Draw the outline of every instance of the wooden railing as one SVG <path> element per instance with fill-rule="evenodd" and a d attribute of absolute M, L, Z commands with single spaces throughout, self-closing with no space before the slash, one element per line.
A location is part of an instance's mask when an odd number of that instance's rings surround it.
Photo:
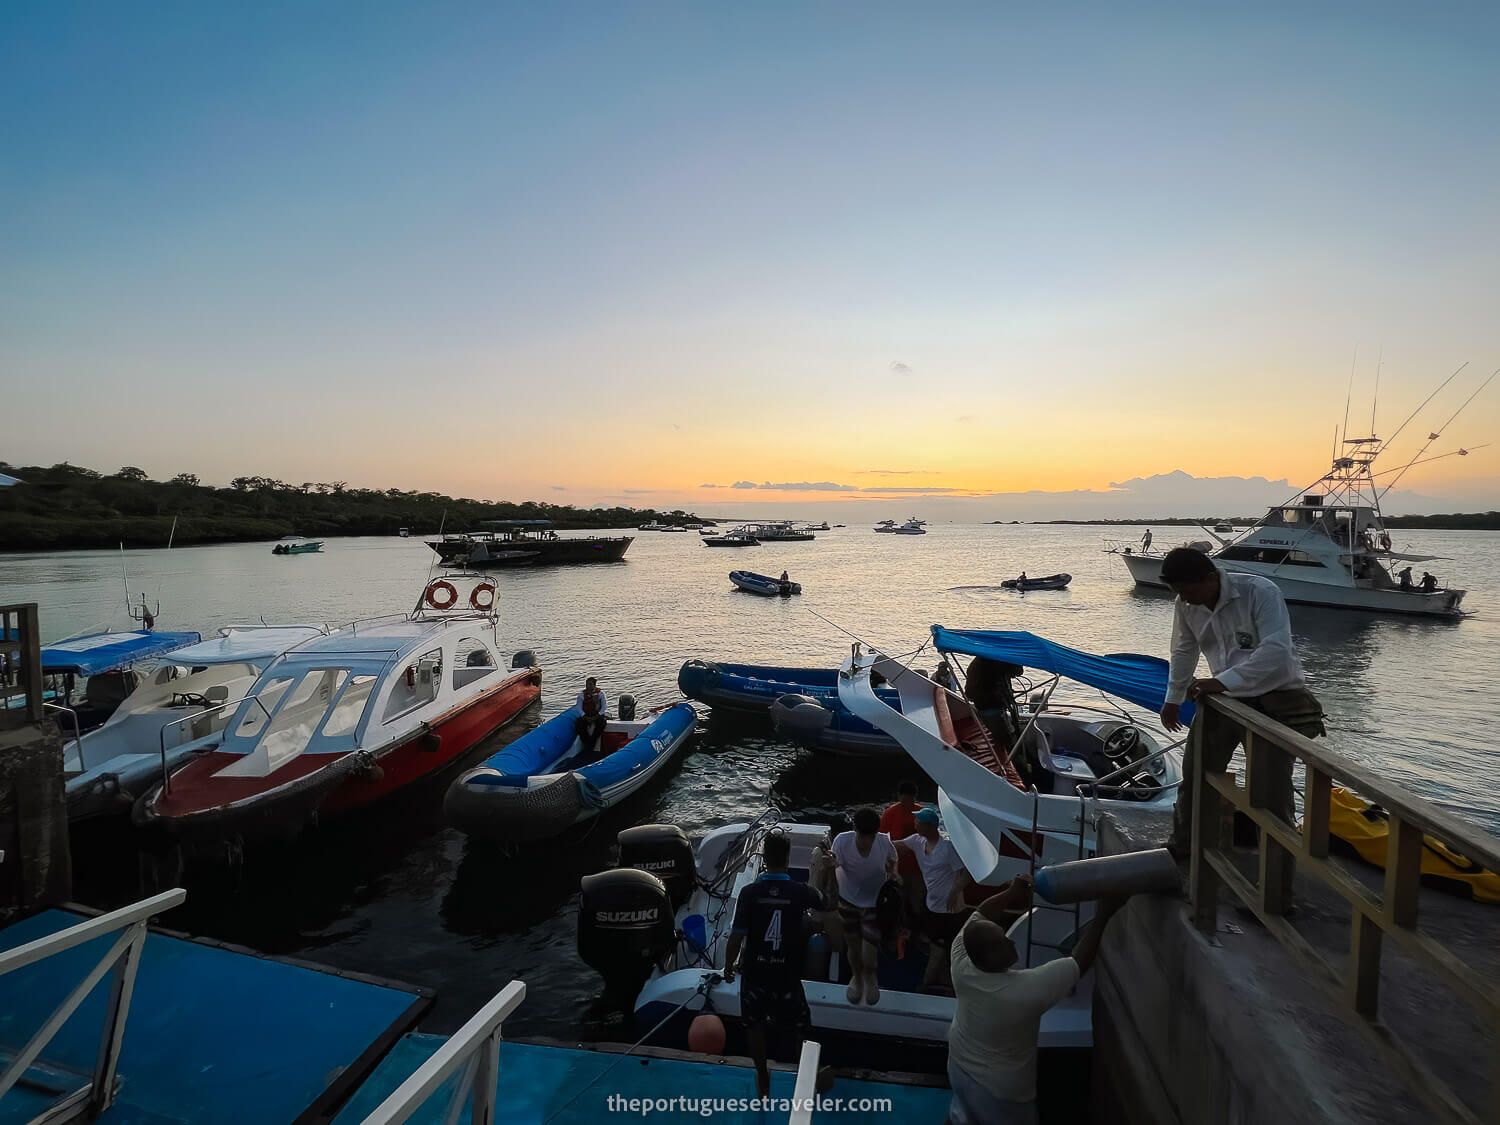
<path fill-rule="evenodd" d="M 1218 694 L 1201 702 L 1236 723 L 1243 733 L 1246 768 L 1243 787 L 1230 773 L 1205 771 L 1201 745 L 1194 745 L 1194 804 L 1189 887 L 1195 925 L 1205 932 L 1214 933 L 1221 887 L 1231 891 L 1289 951 L 1326 982 L 1356 1014 L 1379 1046 L 1391 1049 L 1412 1082 L 1438 1112 L 1467 1122 L 1480 1119 L 1408 1048 L 1388 1033 L 1379 1020 L 1380 958 L 1385 937 L 1472 1005 L 1483 1024 L 1500 1037 L 1500 989 L 1438 940 L 1416 929 L 1424 833 L 1486 868 L 1500 872 L 1500 842 L 1430 802 L 1403 791 L 1362 766 L 1288 728 L 1243 703 Z M 1390 817 L 1383 893 L 1377 894 L 1329 859 L 1331 792 L 1336 782 L 1383 808 Z M 1289 854 L 1302 874 L 1317 879 L 1346 900 L 1352 908 L 1348 955 L 1341 969 L 1329 963 L 1284 916 L 1284 857 Z M 1268 807 L 1273 771 L 1284 767 L 1287 754 L 1305 763 L 1304 816 L 1300 832 Z M 1252 883 L 1233 862 L 1226 832 L 1228 814 L 1233 810 L 1248 816 L 1259 828 L 1258 878 Z M 1490 1103 L 1485 1119 L 1500 1124 L 1500 1051 L 1492 1049 L 1481 1065 L 1491 1081 Z M 1190 745 L 1201 739 L 1203 724 L 1193 723 Z"/>
<path fill-rule="evenodd" d="M 0 709 L 10 710 L 13 702 L 24 696 L 24 707 L 17 707 L 14 712 L 32 723 L 41 723 L 44 717 L 40 638 L 36 603 L 0 606 Z"/>

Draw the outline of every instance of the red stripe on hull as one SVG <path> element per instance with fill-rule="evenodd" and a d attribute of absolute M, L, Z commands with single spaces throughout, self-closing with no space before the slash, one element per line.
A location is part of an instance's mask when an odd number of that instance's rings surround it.
<path fill-rule="evenodd" d="M 458 711 L 450 712 L 433 724 L 429 731 L 382 755 L 377 761 L 383 776 L 376 778 L 353 777 L 335 790 L 323 804 L 321 812 L 330 814 L 366 805 L 432 773 L 465 753 L 540 697 L 541 672 L 535 671 L 497 687 Z M 436 748 L 428 749 L 434 736 L 437 740 Z"/>

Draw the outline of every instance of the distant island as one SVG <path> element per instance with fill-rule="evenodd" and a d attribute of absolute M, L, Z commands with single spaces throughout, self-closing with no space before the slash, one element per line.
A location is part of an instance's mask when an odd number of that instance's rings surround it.
<path fill-rule="evenodd" d="M 0 465 L 0 472 L 22 482 L 0 490 L 0 551 L 166 546 L 280 538 L 291 534 L 318 537 L 397 534 L 404 527 L 414 536 L 478 528 L 485 520 L 546 519 L 560 528 L 630 528 L 651 520 L 679 523 L 698 519 L 689 512 L 621 507 L 588 509 L 535 502 L 490 502 L 432 493 L 349 488 L 345 482 L 291 484 L 268 477 L 237 477 L 225 488 L 204 485 L 192 474 L 183 473 L 167 481 L 154 481 L 140 468 L 126 467 L 111 475 L 65 463 L 48 467 Z"/>

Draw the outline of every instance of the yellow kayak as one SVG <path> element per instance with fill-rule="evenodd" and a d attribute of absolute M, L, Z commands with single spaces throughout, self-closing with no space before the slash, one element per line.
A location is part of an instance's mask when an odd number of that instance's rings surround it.
<path fill-rule="evenodd" d="M 1330 833 L 1364 860 L 1383 868 L 1385 864 L 1389 831 L 1388 814 L 1380 807 L 1367 802 L 1347 790 L 1333 786 L 1330 815 Z M 1500 903 L 1500 876 L 1480 866 L 1429 835 L 1424 834 L 1421 870 L 1424 884 L 1489 903 Z"/>

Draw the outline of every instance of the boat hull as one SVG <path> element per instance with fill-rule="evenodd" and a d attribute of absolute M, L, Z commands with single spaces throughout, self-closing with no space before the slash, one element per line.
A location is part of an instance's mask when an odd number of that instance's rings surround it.
<path fill-rule="evenodd" d="M 1353 610 L 1455 619 L 1464 615 L 1460 606 L 1466 590 L 1443 590 L 1427 593 L 1389 588 L 1376 589 L 1308 582 L 1280 574 L 1266 573 L 1253 567 L 1215 560 L 1220 569 L 1266 577 L 1278 586 L 1287 602 Z M 1136 585 L 1165 590 L 1169 588 L 1161 579 L 1162 557 L 1120 553 Z"/>
<path fill-rule="evenodd" d="M 732 571 L 729 576 L 732 583 L 741 590 L 762 596 L 775 597 L 787 597 L 801 594 L 800 584 L 792 582 L 785 583 L 767 576 L 745 571 Z"/>
<path fill-rule="evenodd" d="M 633 536 L 613 538 L 586 538 L 485 543 L 477 543 L 465 557 L 459 558 L 454 562 L 481 569 L 618 562 L 622 560 L 633 540 Z"/>
<path fill-rule="evenodd" d="M 1016 589 L 1023 591 L 1050 590 L 1065 589 L 1071 581 L 1071 575 L 1064 573 L 1039 578 L 1022 580 L 1018 579 L 1011 579 L 1000 582 L 1003 588 Z"/>
<path fill-rule="evenodd" d="M 540 697 L 541 669 L 529 667 L 382 747 L 334 755 L 301 755 L 266 777 L 217 777 L 219 771 L 239 758 L 218 750 L 208 750 L 171 776 L 171 793 L 158 786 L 138 801 L 133 814 L 137 824 L 161 829 L 186 840 L 292 838 L 314 820 L 368 806 L 444 768 Z"/>

